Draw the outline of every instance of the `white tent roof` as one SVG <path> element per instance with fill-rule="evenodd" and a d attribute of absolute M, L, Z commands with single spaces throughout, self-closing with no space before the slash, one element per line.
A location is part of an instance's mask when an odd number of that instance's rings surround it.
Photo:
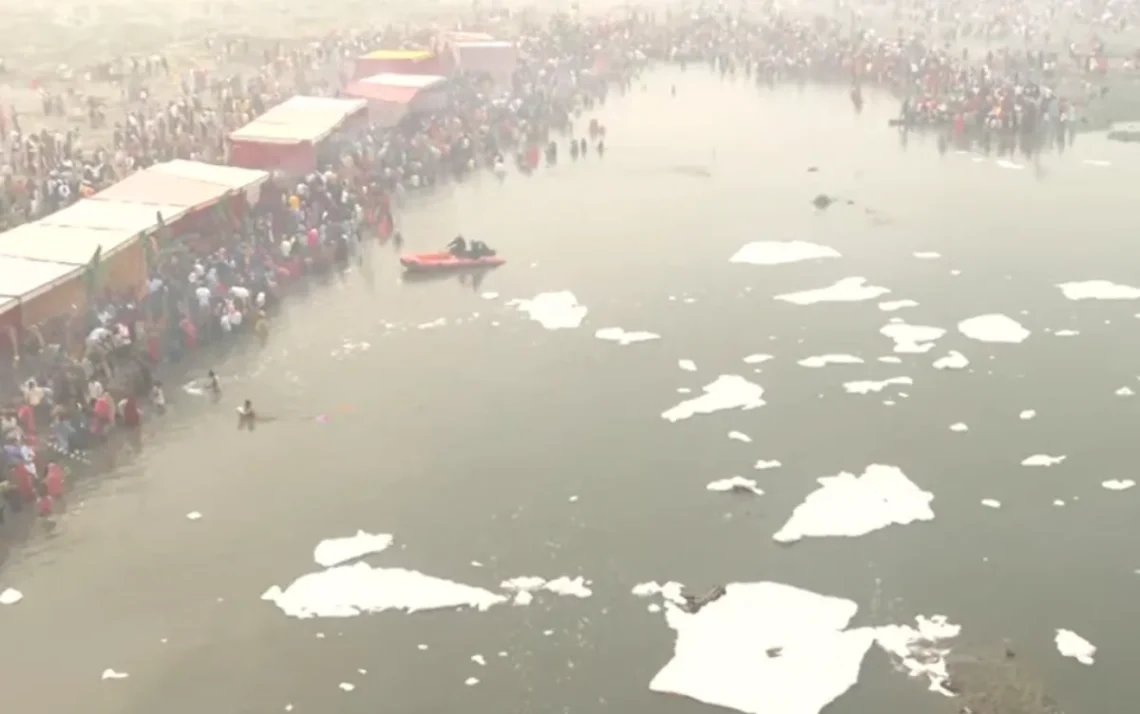
<path fill-rule="evenodd" d="M 83 267 L 46 261 L 32 260 L 4 255 L 0 255 L 0 313 L 4 313 L 18 305 L 20 301 L 33 298 L 64 282 L 72 279 L 82 272 Z"/>
<path fill-rule="evenodd" d="M 178 219 L 188 212 L 187 207 L 174 205 L 130 203 L 111 200 L 84 199 L 67 208 L 40 219 L 34 225 L 124 231 L 130 235 L 137 235 L 153 228 L 157 225 L 157 214 L 161 213 L 163 220 L 168 223 Z M 104 253 L 108 253 L 108 246 L 104 246 Z"/>
<path fill-rule="evenodd" d="M 348 118 L 367 107 L 366 100 L 357 99 L 295 96 L 230 134 L 230 140 L 269 143 L 311 143 L 319 141 L 338 129 Z"/>
<path fill-rule="evenodd" d="M 81 266 L 88 264 L 96 251 L 101 245 L 104 258 L 133 242 L 142 231 L 56 226 L 36 222 L 20 226 L 0 235 L 0 256 Z"/>
<path fill-rule="evenodd" d="M 270 176 L 265 171 L 177 159 L 172 161 L 153 165 L 146 171 L 173 175 L 225 187 L 229 191 L 243 190 L 264 183 Z"/>
<path fill-rule="evenodd" d="M 397 87 L 402 87 L 423 89 L 444 83 L 447 77 L 436 75 L 425 75 L 390 73 L 382 73 L 359 80 L 363 83 Z"/>

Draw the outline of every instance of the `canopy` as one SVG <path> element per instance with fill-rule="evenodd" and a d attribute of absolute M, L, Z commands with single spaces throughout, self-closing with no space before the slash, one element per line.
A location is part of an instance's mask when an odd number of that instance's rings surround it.
<path fill-rule="evenodd" d="M 80 266 L 39 260 L 33 260 L 5 255 L 0 255 L 0 315 L 19 305 L 21 301 L 31 299 L 50 290 L 54 287 L 75 278 L 84 268 Z"/>
<path fill-rule="evenodd" d="M 429 75 L 382 73 L 352 83 L 345 90 L 346 94 L 359 98 L 404 104 L 408 104 L 422 91 L 437 87 L 442 87 L 446 81 L 445 77 L 438 75 Z"/>
<path fill-rule="evenodd" d="M 183 213 L 189 210 L 198 210 L 215 204 L 234 192 L 254 189 L 268 179 L 268 173 L 261 171 L 179 160 L 157 165 L 136 173 L 93 196 L 93 200 L 153 206 L 176 206 L 181 208 Z M 152 225 L 158 223 L 152 213 Z M 164 221 L 171 221 L 172 217 L 164 216 Z"/>
<path fill-rule="evenodd" d="M 321 97 L 295 96 L 265 113 L 231 134 L 229 138 L 233 141 L 284 144 L 317 143 L 343 126 L 350 118 L 366 110 L 366 102 L 359 99 L 342 99 Z"/>
<path fill-rule="evenodd" d="M 431 59 L 433 55 L 432 51 L 424 50 L 405 49 L 389 50 L 383 49 L 368 53 L 362 56 L 363 59 L 378 60 L 413 61 L 422 61 Z"/>
<path fill-rule="evenodd" d="M 37 222 L 23 225 L 0 235 L 0 257 L 53 262 L 75 267 L 87 265 L 98 249 L 102 247 L 101 255 L 105 257 L 133 242 L 145 229 L 132 232 L 125 230 L 51 226 Z M 155 221 L 152 214 L 151 225 Z"/>

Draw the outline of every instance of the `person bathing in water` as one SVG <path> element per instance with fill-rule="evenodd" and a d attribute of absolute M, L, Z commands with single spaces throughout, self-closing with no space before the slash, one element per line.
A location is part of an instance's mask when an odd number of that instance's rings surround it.
<path fill-rule="evenodd" d="M 250 399 L 246 399 L 242 405 L 237 408 L 238 418 L 238 430 L 244 429 L 253 430 L 257 419 L 257 416 Z"/>

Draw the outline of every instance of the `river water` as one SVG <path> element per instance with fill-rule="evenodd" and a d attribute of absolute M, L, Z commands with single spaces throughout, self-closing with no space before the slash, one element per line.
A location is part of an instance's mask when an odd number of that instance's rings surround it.
<path fill-rule="evenodd" d="M 1137 490 L 1110 490 L 1101 483 L 1133 477 L 1135 399 L 1119 388 L 1140 390 L 1136 309 L 1132 300 L 1068 300 L 1056 284 L 1097 279 L 1129 283 L 1140 219 L 1132 207 L 1140 169 L 1137 150 L 1081 135 L 1068 151 L 1031 160 L 937 152 L 933 141 L 912 135 L 906 145 L 885 124 L 897 104 L 878 96 L 857 116 L 841 89 L 764 89 L 694 71 L 660 71 L 598 114 L 609 130 L 609 153 L 499 182 L 488 175 L 419 201 L 402 218 L 410 249 L 430 249 L 459 232 L 491 242 L 510 262 L 475 286 L 454 279 L 403 284 L 390 247 L 370 246 L 352 269 L 289 300 L 264 351 L 247 345 L 215 363 L 226 392 L 220 403 L 170 387 L 172 412 L 146 432 L 143 453 L 80 487 L 53 535 L 36 534 L 7 561 L 0 584 L 23 592 L 23 601 L 0 609 L 6 702 L 44 712 L 374 712 L 379 710 L 509 712 L 698 711 L 706 705 L 650 692 L 647 684 L 671 658 L 675 634 L 652 601 L 630 595 L 638 582 L 676 580 L 701 593 L 719 583 L 779 582 L 857 603 L 853 626 L 882 626 L 940 614 L 963 629 L 945 648 L 1014 641 L 1020 663 L 1037 674 L 1068 711 L 1113 712 L 1137 690 L 1126 664 L 1140 653 L 1124 622 L 1140 581 L 1132 532 Z M 394 535 L 394 546 L 364 559 L 373 566 L 401 567 L 501 594 L 500 582 L 520 575 L 585 577 L 592 597 L 538 593 L 528 606 L 297 620 L 260 595 L 312 571 L 316 543 L 360 530 Z M 857 537 L 808 537 L 791 546 L 772 540 L 824 475 L 862 472 L 873 464 L 895 466 L 932 499 L 933 520 L 919 515 Z M 829 712 L 956 711 L 958 707 L 872 646 L 858 682 Z M 662 419 L 723 374 L 763 386 L 762 407 Z M 795 240 L 830 247 L 842 256 L 770 266 L 729 262 L 745 243 Z M 509 302 L 566 290 L 588 311 L 580 326 L 550 330 Z M 824 287 L 855 275 L 891 291 L 875 299 L 802 305 L 772 297 Z M 1031 332 L 1020 343 L 972 340 L 955 327 L 968 318 L 1000 312 Z M 929 352 L 899 352 L 881 330 L 891 318 L 947 330 Z M 1061 627 L 1098 646 L 1093 667 L 1062 656 L 1053 643 Z M 806 529 L 837 527 L 877 506 L 852 494 Z M 246 396 L 274 420 L 251 433 L 235 431 L 234 407 Z M 764 495 L 710 492 L 705 484 L 736 475 L 755 480 Z M 608 326 L 658 334 L 660 339 L 623 346 L 594 337 Z M 800 359 L 827 354 L 857 355 L 864 363 L 800 366 Z M 861 395 L 843 383 L 911 378 Z M 966 369 L 934 369 L 952 349 L 970 361 Z M 1022 466 L 1033 454 L 1067 458 L 1049 467 Z M 819 192 L 841 197 L 825 212 L 809 205 Z M 918 305 L 887 312 L 878 303 L 912 299 Z M 710 667 L 740 643 L 704 653 Z M 790 701 L 772 713 L 809 711 Z M 102 679 L 108 668 L 130 677 Z"/>

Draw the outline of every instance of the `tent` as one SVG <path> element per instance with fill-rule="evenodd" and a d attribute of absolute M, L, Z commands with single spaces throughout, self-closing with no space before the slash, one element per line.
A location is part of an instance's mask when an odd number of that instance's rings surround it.
<path fill-rule="evenodd" d="M 460 71 L 490 75 L 496 82 L 504 83 L 509 81 L 516 68 L 518 56 L 517 49 L 513 43 L 507 41 L 489 40 L 480 40 L 476 41 L 456 41 L 450 45 L 454 56 L 455 65 Z"/>
<path fill-rule="evenodd" d="M 446 59 L 428 50 L 378 50 L 358 57 L 354 62 L 353 79 L 359 79 L 384 73 L 407 74 L 447 74 Z"/>
<path fill-rule="evenodd" d="M 357 123 L 364 124 L 367 119 L 367 103 L 362 99 L 295 96 L 230 134 L 229 139 L 228 164 L 253 169 L 280 170 L 292 175 L 307 174 L 317 166 L 317 145 L 334 132 Z"/>
<path fill-rule="evenodd" d="M 31 324 L 52 316 L 51 312 L 41 315 L 36 314 L 36 299 L 59 286 L 73 281 L 83 273 L 84 267 L 63 263 L 0 255 L 0 320 L 6 325 L 21 326 L 26 318 Z"/>
<path fill-rule="evenodd" d="M 343 92 L 350 96 L 367 100 L 370 118 L 373 123 L 383 127 L 395 126 L 407 113 L 440 111 L 445 108 L 447 100 L 444 90 L 447 81 L 445 77 L 437 75 L 418 75 L 383 73 L 353 82 Z"/>

